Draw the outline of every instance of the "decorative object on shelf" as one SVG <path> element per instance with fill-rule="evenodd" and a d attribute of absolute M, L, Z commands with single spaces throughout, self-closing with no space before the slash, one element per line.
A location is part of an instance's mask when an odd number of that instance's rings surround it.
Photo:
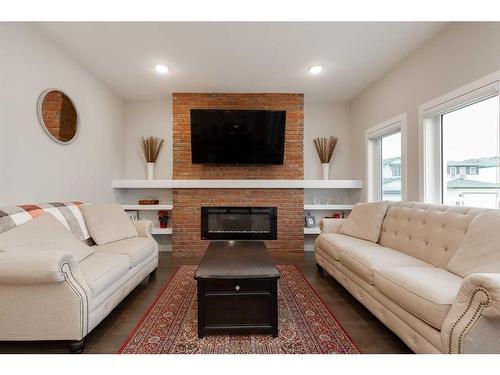
<path fill-rule="evenodd" d="M 306 217 L 305 215 L 305 227 L 310 228 L 314 227 L 316 222 L 315 217 L 311 216 L 310 211 Z"/>
<path fill-rule="evenodd" d="M 318 156 L 322 164 L 322 180 L 329 180 L 329 164 L 331 160 L 332 156 L 338 140 L 338 138 L 332 136 L 328 138 L 322 137 L 314 139 L 314 142 Z"/>
<path fill-rule="evenodd" d="M 160 224 L 160 228 L 167 228 L 168 224 L 169 217 L 168 212 L 167 210 L 159 210 L 158 213 L 158 219 Z"/>
<path fill-rule="evenodd" d="M 316 205 L 317 205 L 321 204 L 321 200 L 320 196 L 316 195 L 314 195 L 312 199 L 312 203 Z"/>
<path fill-rule="evenodd" d="M 141 205 L 155 205 L 159 204 L 159 200 L 151 196 L 148 196 L 144 199 L 142 199 L 138 201 L 138 204 Z"/>
<path fill-rule="evenodd" d="M 335 195 L 331 195 L 331 197 L 326 199 L 326 204 L 337 204 L 339 201 L 338 197 Z"/>
<path fill-rule="evenodd" d="M 349 213 L 349 211 L 341 210 L 343 211 L 333 213 L 332 215 L 325 216 L 325 218 L 336 219 L 342 219 L 347 217 Z"/>
<path fill-rule="evenodd" d="M 75 139 L 78 133 L 79 127 L 78 117 L 76 109 L 70 98 L 63 92 L 57 89 L 46 89 L 39 96 L 37 106 L 39 122 L 46 134 L 54 141 L 61 144 L 69 144 Z"/>
<path fill-rule="evenodd" d="M 128 216 L 131 221 L 137 221 L 138 219 L 138 211 L 136 210 L 127 210 L 126 212 Z"/>
<path fill-rule="evenodd" d="M 147 180 L 154 180 L 154 167 L 160 151 L 164 142 L 164 139 L 158 137 L 151 136 L 147 137 L 143 137 L 139 140 L 139 144 L 142 152 L 147 164 Z"/>

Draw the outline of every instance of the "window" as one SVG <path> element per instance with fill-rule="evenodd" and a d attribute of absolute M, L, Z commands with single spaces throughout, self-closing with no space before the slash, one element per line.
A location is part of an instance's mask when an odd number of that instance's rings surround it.
<path fill-rule="evenodd" d="M 386 200 L 395 201 L 405 199 L 405 163 L 406 159 L 404 153 L 405 145 L 406 115 L 402 115 L 395 118 L 368 130 L 365 135 L 366 139 L 366 155 L 367 159 L 366 163 L 367 167 L 366 173 L 367 189 L 367 201 L 374 201 Z"/>
<path fill-rule="evenodd" d="M 420 179 L 420 199 L 426 202 L 463 206 L 472 206 L 490 208 L 499 208 L 500 177 L 499 162 L 500 158 L 499 85 L 500 72 L 497 73 L 435 100 L 420 107 L 421 142 Z"/>
<path fill-rule="evenodd" d="M 442 151 L 442 158 L 443 168 L 447 168 L 451 165 L 460 165 L 458 176 L 443 177 L 442 200 L 443 204 L 498 208 L 498 153 L 499 137 L 498 110 L 499 106 L 498 95 L 494 96 L 441 115 Z"/>

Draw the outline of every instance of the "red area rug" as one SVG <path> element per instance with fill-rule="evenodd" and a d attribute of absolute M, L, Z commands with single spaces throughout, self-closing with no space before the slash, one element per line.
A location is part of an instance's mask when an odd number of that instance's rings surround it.
<path fill-rule="evenodd" d="M 182 266 L 162 291 L 156 300 L 120 349 L 118 353 L 131 354 L 207 354 L 211 353 L 224 354 L 311 354 L 315 353 L 348 354 L 360 353 L 352 341 L 300 272 L 294 265 L 277 266 L 282 274 L 279 283 L 279 336 L 273 339 L 271 335 L 237 335 L 221 334 L 207 336 L 199 340 L 197 336 L 197 314 L 196 283 L 193 277 L 197 266 Z"/>

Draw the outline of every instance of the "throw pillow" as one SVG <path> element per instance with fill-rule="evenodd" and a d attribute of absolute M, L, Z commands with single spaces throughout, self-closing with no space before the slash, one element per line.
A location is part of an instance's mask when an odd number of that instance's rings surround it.
<path fill-rule="evenodd" d="M 448 270 L 462 277 L 475 273 L 500 273 L 500 210 L 485 210 L 472 220 L 464 237 L 462 242 L 449 262 L 447 266 Z"/>
<path fill-rule="evenodd" d="M 386 202 L 375 202 L 371 203 L 359 203 L 354 206 L 350 214 L 340 228 L 339 233 L 377 243 L 380 233 L 381 226 L 385 216 L 386 212 L 388 206 Z"/>
<path fill-rule="evenodd" d="M 82 205 L 81 209 L 90 233 L 93 239 L 99 246 L 125 239 L 134 237 L 138 237 L 138 233 L 136 229 L 121 206 L 117 204 L 94 204 L 92 205 Z"/>
<path fill-rule="evenodd" d="M 0 251 L 10 252 L 39 251 L 66 252 L 71 253 L 78 263 L 79 262 L 92 254 L 92 249 L 83 242 L 79 240 L 58 220 L 51 213 L 45 213 L 36 218 L 0 234 Z"/>

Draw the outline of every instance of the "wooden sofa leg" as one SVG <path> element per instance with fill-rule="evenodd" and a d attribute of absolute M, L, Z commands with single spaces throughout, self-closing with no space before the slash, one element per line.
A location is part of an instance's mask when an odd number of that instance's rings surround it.
<path fill-rule="evenodd" d="M 70 352 L 73 354 L 79 354 L 83 352 L 85 347 L 85 337 L 84 339 L 76 341 L 71 341 L 69 344 L 70 348 Z"/>
<path fill-rule="evenodd" d="M 316 264 L 317 268 L 318 271 L 321 276 L 324 276 L 324 269 L 318 264 Z"/>
<path fill-rule="evenodd" d="M 156 274 L 157 268 L 155 268 L 149 275 L 150 280 L 153 279 L 157 278 L 156 277 Z"/>

